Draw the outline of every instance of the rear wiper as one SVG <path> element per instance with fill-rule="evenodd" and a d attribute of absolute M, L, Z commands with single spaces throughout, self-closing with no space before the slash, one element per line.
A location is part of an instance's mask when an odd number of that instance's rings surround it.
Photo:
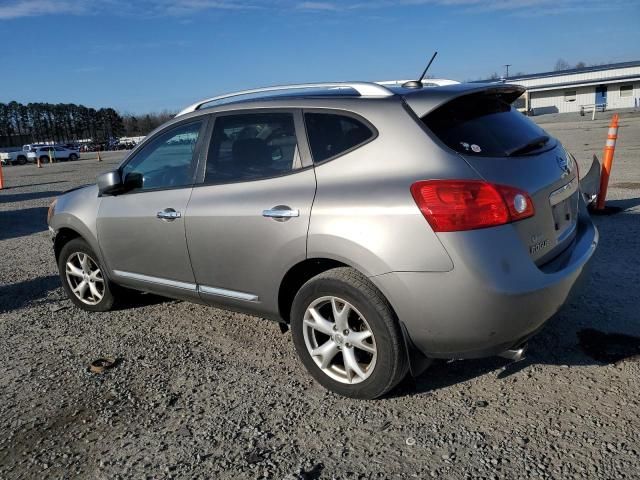
<path fill-rule="evenodd" d="M 507 156 L 512 156 L 518 154 L 522 154 L 536 149 L 545 145 L 549 141 L 549 137 L 545 135 L 537 137 L 525 144 L 511 149 L 506 151 L 505 154 Z"/>

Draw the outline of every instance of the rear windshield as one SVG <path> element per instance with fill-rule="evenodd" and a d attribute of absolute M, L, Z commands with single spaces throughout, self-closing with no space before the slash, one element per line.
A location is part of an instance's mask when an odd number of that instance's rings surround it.
<path fill-rule="evenodd" d="M 423 117 L 424 124 L 444 143 L 452 149 L 465 155 L 484 156 L 507 156 L 517 154 L 530 154 L 543 148 L 553 146 L 553 140 L 548 138 L 543 130 L 501 98 L 494 94 L 474 94 L 456 98 Z M 522 148 L 533 142 L 530 148 Z"/>

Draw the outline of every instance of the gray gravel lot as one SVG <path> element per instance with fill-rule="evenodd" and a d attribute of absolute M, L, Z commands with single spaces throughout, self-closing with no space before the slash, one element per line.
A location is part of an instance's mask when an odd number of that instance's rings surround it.
<path fill-rule="evenodd" d="M 295 356 L 290 334 L 281 334 L 277 324 L 253 317 L 146 295 L 136 297 L 128 308 L 108 313 L 86 313 L 71 306 L 60 286 L 45 220 L 49 200 L 66 189 L 92 181 L 98 173 L 111 169 L 123 154 L 107 153 L 100 164 L 93 158 L 36 168 L 31 165 L 4 168 L 7 189 L 0 192 L 0 478 L 284 478 L 291 479 L 372 478 L 640 478 L 639 358 L 640 334 L 640 113 L 624 112 L 610 189 L 610 203 L 625 209 L 616 216 L 595 218 L 602 235 L 591 279 L 583 295 L 559 313 L 531 343 L 527 360 L 513 365 L 501 358 L 437 364 L 416 380 L 408 379 L 386 399 L 368 402 L 345 399 L 328 393 L 312 381 Z M 585 173 L 593 153 L 601 155 L 610 114 L 593 121 L 575 116 L 552 116 L 536 118 L 576 154 Z M 117 367 L 100 376 L 87 372 L 88 363 L 99 357 L 118 358 Z"/>

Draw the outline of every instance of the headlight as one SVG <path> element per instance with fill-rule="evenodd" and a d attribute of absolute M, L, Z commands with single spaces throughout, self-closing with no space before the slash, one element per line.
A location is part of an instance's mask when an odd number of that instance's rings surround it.
<path fill-rule="evenodd" d="M 55 212 L 55 207 L 57 202 L 57 198 L 53 198 L 55 199 L 50 203 L 48 210 L 47 217 L 47 224 L 49 225 L 52 217 Z"/>

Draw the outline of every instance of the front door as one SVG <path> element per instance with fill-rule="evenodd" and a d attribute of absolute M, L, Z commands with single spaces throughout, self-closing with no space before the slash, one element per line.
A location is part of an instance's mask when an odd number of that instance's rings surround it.
<path fill-rule="evenodd" d="M 597 87 L 596 88 L 596 95 L 595 104 L 598 106 L 602 106 L 606 107 L 607 101 L 607 86 L 605 85 L 601 85 Z"/>
<path fill-rule="evenodd" d="M 305 144 L 300 146 L 299 138 L 304 138 L 301 115 L 298 111 L 277 110 L 226 114 L 217 116 L 208 150 L 204 184 L 195 187 L 187 210 L 186 225 L 188 246 L 201 298 L 210 303 L 235 306 L 269 316 L 278 312 L 277 301 L 279 281 L 291 266 L 306 258 L 306 241 L 311 208 L 316 188 L 315 176 Z"/>
<path fill-rule="evenodd" d="M 156 136 L 121 167 L 121 176 L 132 189 L 126 193 L 102 198 L 97 221 L 99 244 L 111 274 L 118 283 L 157 293 L 182 296 L 197 296 L 194 278 L 186 245 L 184 217 L 196 174 L 201 133 L 205 128 L 205 121 L 197 120 L 175 126 Z"/>

